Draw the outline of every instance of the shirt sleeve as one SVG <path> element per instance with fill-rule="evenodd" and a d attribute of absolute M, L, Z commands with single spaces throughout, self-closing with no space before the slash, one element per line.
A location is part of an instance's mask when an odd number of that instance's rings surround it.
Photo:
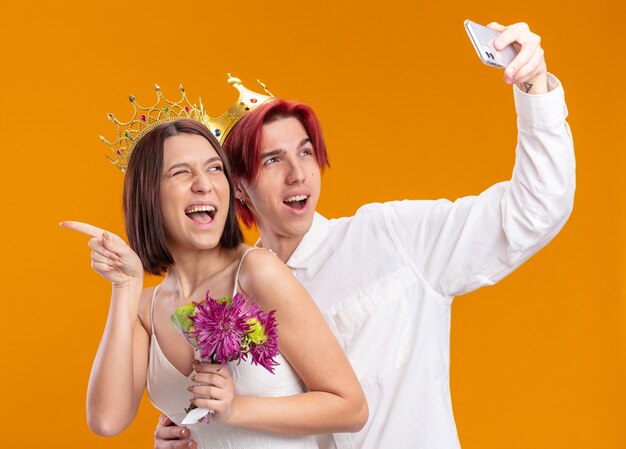
<path fill-rule="evenodd" d="M 556 78 L 549 74 L 549 93 L 529 96 L 514 86 L 514 96 L 517 113 L 518 135 L 515 164 L 511 180 L 494 185 L 477 196 L 464 197 L 452 202 L 447 200 L 427 201 L 403 201 L 387 203 L 385 209 L 385 221 L 397 239 L 397 245 L 404 258 L 418 269 L 429 284 L 444 297 L 451 297 L 466 293 L 485 285 L 492 285 L 514 270 L 551 240 L 565 224 L 572 210 L 575 187 L 575 163 L 571 133 L 566 121 L 567 113 L 562 86 Z"/>

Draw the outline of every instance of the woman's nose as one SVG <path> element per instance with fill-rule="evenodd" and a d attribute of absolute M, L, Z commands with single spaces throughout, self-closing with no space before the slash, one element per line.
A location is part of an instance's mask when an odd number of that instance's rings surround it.
<path fill-rule="evenodd" d="M 192 185 L 192 191 L 200 193 L 205 193 L 210 191 L 214 188 L 209 177 L 207 173 L 200 173 L 194 177 L 194 181 Z"/>

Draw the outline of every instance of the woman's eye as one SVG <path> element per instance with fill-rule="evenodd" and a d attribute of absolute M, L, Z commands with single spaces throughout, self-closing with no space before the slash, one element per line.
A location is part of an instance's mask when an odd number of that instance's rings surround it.
<path fill-rule="evenodd" d="M 220 165 L 216 165 L 209 167 L 208 171 L 212 172 L 219 171 L 223 171 L 223 167 Z"/>
<path fill-rule="evenodd" d="M 180 170 L 175 172 L 171 175 L 174 177 L 180 176 L 188 174 L 190 174 L 190 171 L 188 170 Z"/>

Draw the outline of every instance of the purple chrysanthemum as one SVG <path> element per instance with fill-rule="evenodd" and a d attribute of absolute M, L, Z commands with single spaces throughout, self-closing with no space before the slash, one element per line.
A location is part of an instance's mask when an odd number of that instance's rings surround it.
<path fill-rule="evenodd" d="M 279 353 L 278 344 L 278 332 L 276 320 L 274 316 L 275 312 L 274 310 L 268 313 L 264 313 L 258 310 L 256 317 L 263 327 L 266 338 L 265 342 L 258 345 L 252 345 L 250 349 L 253 364 L 261 365 L 273 374 L 274 372 L 274 367 L 280 365 L 275 359 Z"/>
<path fill-rule="evenodd" d="M 205 299 L 199 302 L 194 302 L 177 308 L 170 318 L 171 324 L 184 336 L 187 341 L 200 351 L 201 360 L 213 363 L 219 363 L 223 366 L 229 362 L 247 360 L 248 355 L 251 355 L 252 363 L 262 366 L 272 373 L 278 364 L 274 359 L 279 354 L 277 325 L 274 316 L 275 311 L 266 314 L 261 311 L 258 305 L 247 300 L 240 292 L 231 299 L 227 297 L 220 299 L 211 298 L 208 291 Z M 212 419 L 209 412 L 200 421 L 207 423 Z M 192 404 L 186 411 L 190 413 L 196 406 Z M 196 422 L 194 417 L 190 422 Z"/>
<path fill-rule="evenodd" d="M 217 300 L 209 297 L 207 292 L 207 299 L 198 304 L 194 313 L 191 318 L 194 322 L 195 331 L 192 336 L 196 338 L 201 354 L 201 358 L 225 365 L 230 361 L 245 359 L 246 354 L 241 352 L 241 344 L 243 336 L 250 327 L 246 320 L 260 312 L 258 306 L 248 303 L 239 292 L 230 302 L 226 300 Z"/>

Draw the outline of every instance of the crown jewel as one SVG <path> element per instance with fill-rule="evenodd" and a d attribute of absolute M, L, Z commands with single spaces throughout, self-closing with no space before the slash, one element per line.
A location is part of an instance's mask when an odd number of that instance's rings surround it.
<path fill-rule="evenodd" d="M 115 141 L 108 141 L 103 135 L 98 137 L 110 147 L 111 155 L 106 155 L 122 172 L 126 171 L 128 161 L 136 143 L 149 131 L 160 124 L 187 118 L 202 122 L 204 114 L 202 104 L 198 107 L 188 101 L 183 86 L 178 86 L 182 95 L 179 101 L 175 102 L 167 99 L 162 95 L 160 87 L 155 84 L 157 99 L 151 107 L 145 107 L 138 104 L 132 94 L 128 96 L 133 108 L 132 117 L 126 122 L 120 122 L 113 114 L 107 113 L 108 118 L 117 126 L 117 137 Z"/>
<path fill-rule="evenodd" d="M 257 81 L 263 89 L 267 95 L 261 94 L 247 89 L 238 78 L 234 77 L 229 73 L 227 83 L 239 90 L 239 96 L 237 100 L 227 111 L 217 118 L 210 118 L 211 126 L 210 128 L 221 144 L 237 122 L 249 112 L 264 103 L 273 99 L 273 96 L 264 83 L 257 79 Z"/>
<path fill-rule="evenodd" d="M 117 126 L 117 137 L 115 141 L 110 141 L 103 137 L 99 136 L 102 141 L 109 146 L 112 155 L 107 155 L 108 159 L 124 173 L 129 159 L 136 144 L 142 137 L 159 124 L 176 121 L 182 119 L 191 119 L 203 123 L 215 136 L 221 144 L 237 122 L 249 112 L 265 102 L 274 98 L 267 88 L 261 81 L 257 80 L 267 95 L 254 92 L 246 88 L 239 79 L 228 74 L 228 83 L 239 91 L 239 96 L 236 102 L 222 115 L 216 118 L 212 118 L 205 113 L 201 100 L 199 100 L 200 106 L 190 103 L 186 96 L 183 86 L 179 84 L 179 89 L 182 95 L 180 99 L 175 102 L 167 99 L 162 95 L 160 87 L 155 84 L 157 100 L 151 107 L 140 106 L 133 95 L 129 95 L 129 100 L 133 107 L 133 114 L 130 120 L 126 122 L 121 122 L 112 114 L 108 112 L 107 117 Z"/>

